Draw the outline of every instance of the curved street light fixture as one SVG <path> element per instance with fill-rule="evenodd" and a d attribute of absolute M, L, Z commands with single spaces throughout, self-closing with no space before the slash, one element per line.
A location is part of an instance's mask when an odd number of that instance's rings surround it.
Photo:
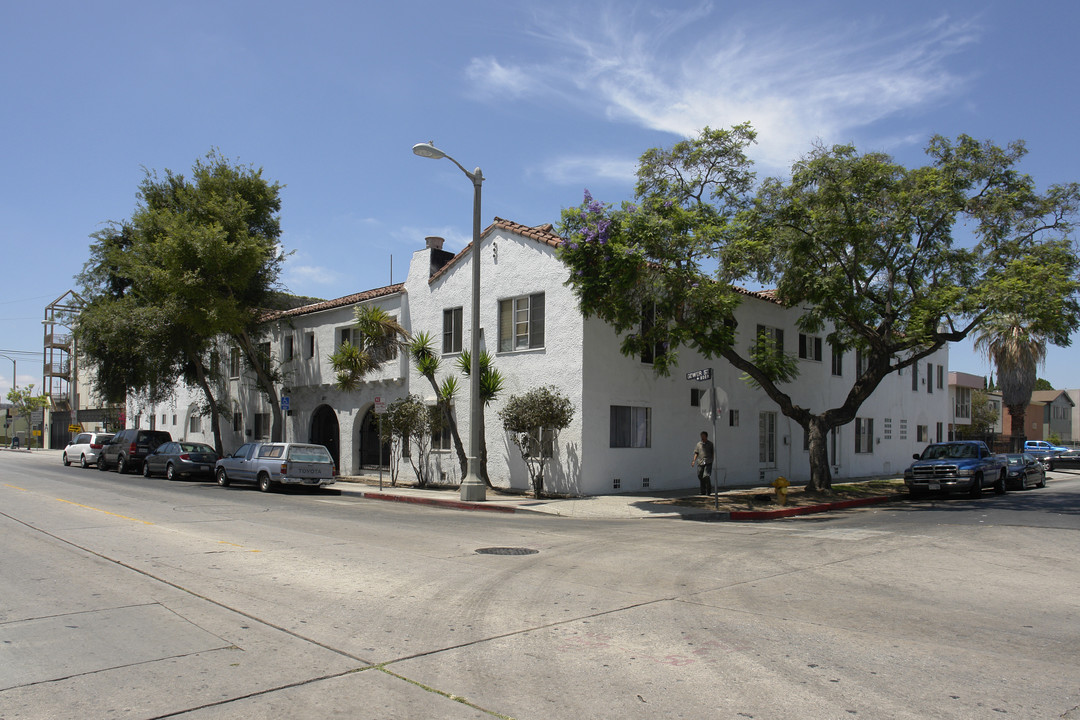
<path fill-rule="evenodd" d="M 470 419 L 469 448 L 467 458 L 467 474 L 460 487 L 460 500 L 465 501 L 486 501 L 486 487 L 478 472 L 480 437 L 483 408 L 480 401 L 480 370 L 479 365 L 480 339 L 480 245 L 481 223 L 481 189 L 484 178 L 479 167 L 470 172 L 456 160 L 429 142 L 413 145 L 413 151 L 417 156 L 433 159 L 448 159 L 462 171 L 474 184 L 473 225 L 473 236 L 470 256 L 472 268 L 471 346 L 470 369 Z"/>

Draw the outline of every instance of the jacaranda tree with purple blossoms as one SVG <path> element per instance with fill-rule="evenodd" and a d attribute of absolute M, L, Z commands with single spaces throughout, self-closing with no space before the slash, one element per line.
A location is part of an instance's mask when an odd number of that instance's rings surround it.
<path fill-rule="evenodd" d="M 1075 182 L 1038 192 L 1033 181 L 1015 168 L 1026 152 L 1020 141 L 1003 148 L 962 135 L 956 141 L 934 136 L 926 148 L 930 164 L 908 169 L 882 153 L 858 153 L 853 146 L 816 147 L 793 165 L 790 179 L 772 178 L 758 184 L 745 151 L 757 135 L 747 123 L 724 130 L 704 129 L 697 137 L 645 153 L 640 160 L 635 201 L 617 207 L 586 196 L 582 205 L 562 211 L 560 252 L 583 313 L 606 320 L 621 334 L 623 354 L 637 356 L 654 349 L 654 371 L 665 375 L 677 364 L 680 347 L 729 362 L 805 429 L 809 438 L 810 491 L 828 491 L 832 487 L 826 440 L 830 430 L 854 420 L 857 411 L 885 377 L 930 355 L 948 342 L 960 341 L 998 316 L 1016 313 L 1028 328 L 1065 347 L 1080 324 L 1080 266 L 1068 235 L 1080 202 L 1080 187 Z M 803 333 L 822 333 L 835 351 L 860 350 L 867 362 L 852 375 L 844 400 L 833 408 L 805 408 L 792 398 L 799 363 L 768 336 L 746 338 L 733 313 L 745 296 L 734 286 L 751 281 L 773 287 L 776 300 L 787 307 L 801 309 L 797 326 Z"/>

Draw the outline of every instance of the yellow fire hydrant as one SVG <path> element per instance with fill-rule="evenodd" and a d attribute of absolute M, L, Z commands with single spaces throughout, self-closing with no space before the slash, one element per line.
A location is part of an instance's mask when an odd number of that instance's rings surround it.
<path fill-rule="evenodd" d="M 771 484 L 775 489 L 777 503 L 782 506 L 786 505 L 789 482 L 784 476 L 778 476 Z"/>

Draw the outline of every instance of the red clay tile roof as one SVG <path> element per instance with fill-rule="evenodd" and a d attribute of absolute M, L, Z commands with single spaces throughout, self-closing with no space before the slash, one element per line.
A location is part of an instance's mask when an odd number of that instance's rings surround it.
<path fill-rule="evenodd" d="M 334 299 L 295 308 L 289 310 L 267 313 L 262 319 L 268 321 L 288 317 L 294 317 L 341 307 L 402 292 L 404 288 L 404 283 L 398 283 L 383 287 L 361 292 Z"/>

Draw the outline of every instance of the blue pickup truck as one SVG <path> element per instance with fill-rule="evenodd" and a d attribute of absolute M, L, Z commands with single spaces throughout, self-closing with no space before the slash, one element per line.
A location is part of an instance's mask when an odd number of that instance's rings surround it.
<path fill-rule="evenodd" d="M 919 497 L 931 492 L 967 492 L 970 497 L 980 497 L 984 488 L 992 487 L 997 495 L 1006 493 L 1007 461 L 1003 455 L 993 454 L 983 441 L 953 441 L 928 445 L 921 454 L 913 455 L 915 462 L 905 470 L 904 480 L 911 497 Z"/>

